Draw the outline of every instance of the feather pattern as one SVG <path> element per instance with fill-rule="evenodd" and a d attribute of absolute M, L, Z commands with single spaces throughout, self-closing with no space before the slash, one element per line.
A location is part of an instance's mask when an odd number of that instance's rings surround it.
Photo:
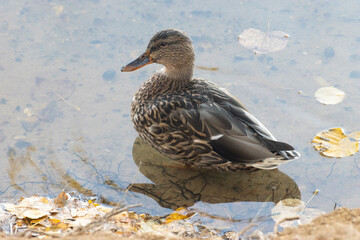
<path fill-rule="evenodd" d="M 161 73 L 157 73 L 142 85 L 136 94 L 131 109 L 134 126 L 142 138 L 156 149 L 173 160 L 200 167 L 214 167 L 222 169 L 239 169 L 253 167 L 268 169 L 276 168 L 279 164 L 300 156 L 289 144 L 277 141 L 266 128 L 235 99 L 211 82 L 201 79 L 194 79 L 184 88 L 180 91 L 172 91 L 158 92 L 156 86 L 164 77 Z"/>

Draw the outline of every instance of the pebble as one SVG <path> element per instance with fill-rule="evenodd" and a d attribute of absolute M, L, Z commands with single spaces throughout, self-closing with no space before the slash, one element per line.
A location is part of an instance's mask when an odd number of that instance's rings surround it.
<path fill-rule="evenodd" d="M 325 49 L 323 53 L 323 56 L 325 60 L 328 60 L 334 57 L 335 56 L 335 52 L 333 48 L 332 47 L 329 47 L 325 48 Z"/>
<path fill-rule="evenodd" d="M 6 137 L 3 131 L 1 129 L 0 132 L 0 143 L 4 141 L 6 138 Z"/>
<path fill-rule="evenodd" d="M 17 148 L 21 149 L 25 149 L 32 146 L 31 143 L 23 140 L 20 140 L 16 142 L 14 146 Z"/>
<path fill-rule="evenodd" d="M 23 127 L 26 131 L 31 132 L 39 123 L 39 121 L 37 117 L 33 116 L 27 116 L 29 117 L 25 117 L 21 122 L 21 123 Z"/>
<path fill-rule="evenodd" d="M 351 56 L 350 54 L 350 59 L 349 57 L 350 61 L 355 62 L 359 62 L 360 60 L 360 55 L 358 54 L 352 54 Z"/>
<path fill-rule="evenodd" d="M 352 71 L 351 73 L 350 71 L 349 77 L 355 79 L 360 79 L 360 71 Z"/>
<path fill-rule="evenodd" d="M 106 81 L 114 81 L 116 75 L 116 71 L 113 69 L 109 69 L 103 73 L 102 78 Z"/>
<path fill-rule="evenodd" d="M 63 116 L 63 114 L 56 101 L 52 101 L 44 108 L 40 111 L 40 113 L 39 117 L 41 120 L 42 121 L 50 123 L 52 123 L 55 119 Z"/>

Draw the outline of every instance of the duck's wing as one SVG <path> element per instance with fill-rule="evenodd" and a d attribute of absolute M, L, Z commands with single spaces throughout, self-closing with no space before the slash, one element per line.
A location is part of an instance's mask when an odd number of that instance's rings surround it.
<path fill-rule="evenodd" d="M 208 137 L 213 150 L 223 157 L 233 162 L 244 163 L 255 163 L 266 159 L 275 158 L 282 158 L 287 159 L 287 155 L 283 156 L 282 151 L 291 151 L 295 149 L 288 144 L 276 141 L 270 133 L 258 120 L 245 110 L 239 107 L 228 105 L 227 109 L 215 103 L 202 103 L 199 107 L 199 113 L 201 122 L 205 125 L 208 130 Z"/>

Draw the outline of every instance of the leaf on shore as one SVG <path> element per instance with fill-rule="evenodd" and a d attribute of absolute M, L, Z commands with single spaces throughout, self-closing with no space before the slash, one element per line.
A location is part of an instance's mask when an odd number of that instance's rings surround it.
<path fill-rule="evenodd" d="M 164 221 L 166 223 L 170 223 L 177 220 L 182 220 L 187 219 L 191 217 L 196 213 L 191 211 L 183 207 L 179 207 L 181 208 L 176 209 L 176 211 L 175 211 L 166 217 Z"/>

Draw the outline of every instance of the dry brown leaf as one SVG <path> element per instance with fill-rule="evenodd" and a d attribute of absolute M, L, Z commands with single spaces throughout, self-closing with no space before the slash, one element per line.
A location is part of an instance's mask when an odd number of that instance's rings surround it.
<path fill-rule="evenodd" d="M 198 234 L 198 227 L 194 225 L 186 220 L 196 213 L 185 208 L 180 208 L 170 215 L 161 223 L 156 220 L 146 219 L 148 215 L 130 212 L 125 209 L 113 215 L 107 215 L 114 209 L 100 205 L 91 201 L 85 201 L 72 197 L 68 194 L 61 193 L 56 199 L 49 199 L 37 196 L 33 196 L 29 198 L 22 198 L 21 201 L 15 204 L 3 203 L 4 208 L 9 212 L 8 218 L 16 217 L 14 226 L 26 231 L 31 228 L 36 236 L 44 237 L 46 235 L 56 236 L 59 237 L 71 231 L 82 231 L 86 232 L 97 231 L 109 231 L 123 234 L 128 237 L 138 231 L 155 232 L 160 234 L 172 232 L 176 234 L 180 232 L 190 232 L 193 234 Z M 64 203 L 64 207 L 58 207 Z"/>
<path fill-rule="evenodd" d="M 6 210 L 17 217 L 16 224 L 23 227 L 30 227 L 38 231 L 51 231 L 55 232 L 75 227 L 84 226 L 98 218 L 104 216 L 107 212 L 111 211 L 111 208 L 100 205 L 91 201 L 84 201 L 71 197 L 68 193 L 61 192 L 56 199 L 48 199 L 44 197 L 34 196 L 27 198 L 22 198 L 18 204 L 14 204 L 4 203 L 2 204 Z"/>
<path fill-rule="evenodd" d="M 69 197 L 63 190 L 54 200 L 54 202 L 56 206 L 61 208 L 61 207 L 65 206 Z"/>
<path fill-rule="evenodd" d="M 347 137 L 341 128 L 333 128 L 326 131 L 320 132 L 313 138 L 312 143 L 314 143 L 314 148 L 318 151 L 323 155 L 329 157 L 336 157 L 338 158 L 343 157 L 350 156 L 359 151 L 359 145 L 358 141 L 360 137 L 360 132 L 356 132 L 350 133 Z"/>

